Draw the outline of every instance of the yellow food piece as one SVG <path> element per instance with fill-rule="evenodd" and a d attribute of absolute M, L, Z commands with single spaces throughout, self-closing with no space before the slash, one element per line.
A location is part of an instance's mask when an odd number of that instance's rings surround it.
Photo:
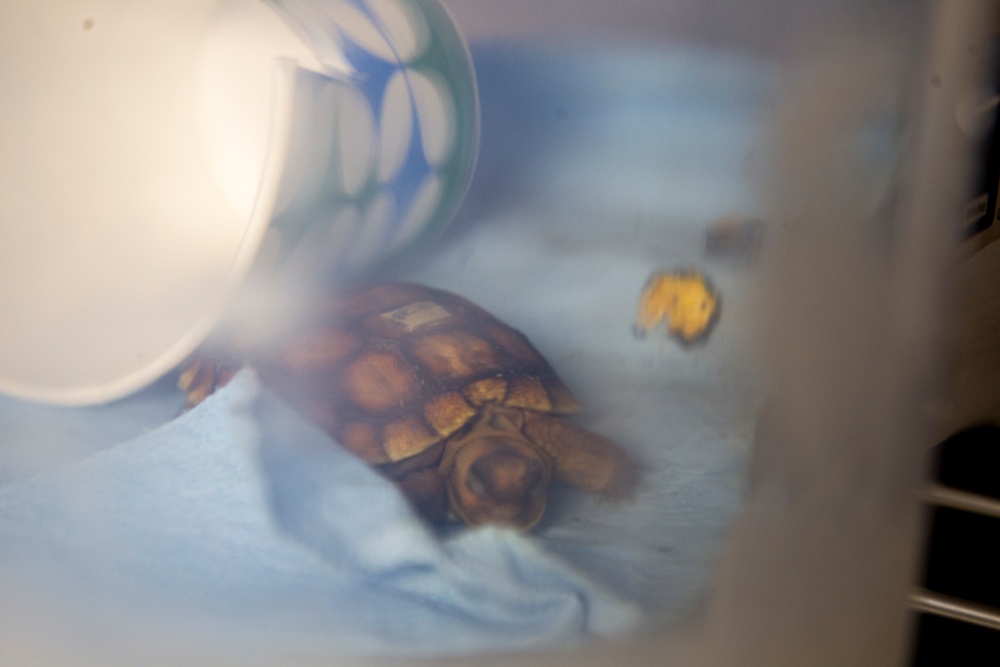
<path fill-rule="evenodd" d="M 647 282 L 641 294 L 635 326 L 636 335 L 644 335 L 663 321 L 667 322 L 668 334 L 687 344 L 704 339 L 710 332 L 718 316 L 720 305 L 719 295 L 706 277 L 697 271 L 655 272 Z"/>

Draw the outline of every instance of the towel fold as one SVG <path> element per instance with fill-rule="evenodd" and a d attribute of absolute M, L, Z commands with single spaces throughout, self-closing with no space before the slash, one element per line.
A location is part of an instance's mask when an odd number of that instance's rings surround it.
<path fill-rule="evenodd" d="M 262 389 L 247 370 L 197 408 L 162 427 L 72 465 L 0 488 L 0 566 L 9 581 L 27 582 L 91 617 L 121 623 L 118 613 L 135 621 L 137 612 L 176 628 L 195 618 L 196 625 L 276 649 L 309 647 L 326 653 L 447 655 L 477 651 L 564 645 L 592 636 L 615 636 L 636 627 L 638 612 L 539 547 L 534 538 L 495 528 L 456 531 L 441 539 L 419 520 L 395 487 Z"/>

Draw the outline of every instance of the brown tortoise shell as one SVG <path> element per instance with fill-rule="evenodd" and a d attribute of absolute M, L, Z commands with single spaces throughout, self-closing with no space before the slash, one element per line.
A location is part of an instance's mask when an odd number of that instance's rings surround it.
<path fill-rule="evenodd" d="M 563 415 L 579 410 L 578 403 L 541 354 L 522 335 L 470 301 L 444 291 L 403 283 L 385 283 L 343 291 L 325 303 L 309 322 L 255 363 L 262 378 L 351 451 L 372 464 L 394 464 L 418 457 L 464 427 L 489 403 Z"/>

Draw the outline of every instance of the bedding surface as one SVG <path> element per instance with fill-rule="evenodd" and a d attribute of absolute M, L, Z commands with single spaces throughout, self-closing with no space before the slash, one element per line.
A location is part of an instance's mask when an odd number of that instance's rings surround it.
<path fill-rule="evenodd" d="M 135 640 L 174 645 L 182 632 L 187 646 L 220 647 L 220 637 L 253 654 L 437 655 L 566 645 L 593 637 L 615 637 L 686 614 L 704 592 L 730 524 L 740 509 L 746 460 L 757 407 L 746 333 L 748 274 L 744 264 L 708 262 L 704 250 L 706 228 L 720 216 L 753 213 L 756 205 L 749 169 L 773 79 L 766 65 L 685 48 L 656 51 L 542 49 L 496 43 L 474 46 L 483 113 L 483 138 L 479 168 L 466 204 L 451 230 L 419 252 L 382 269 L 381 274 L 447 289 L 471 299 L 527 335 L 565 380 L 583 406 L 576 423 L 611 437 L 642 464 L 641 486 L 627 503 L 612 504 L 556 487 L 543 523 L 528 536 L 502 530 L 427 529 L 388 483 L 283 406 L 248 370 L 195 409 L 178 417 L 182 399 L 170 377 L 122 401 L 94 408 L 49 408 L 0 397 L 0 583 L 17 605 L 0 603 L 0 626 L 15 631 L 34 616 L 72 620 L 81 642 L 98 642 L 110 626 Z M 638 296 L 649 274 L 665 266 L 705 270 L 722 293 L 723 312 L 717 328 L 706 344 L 683 348 L 659 330 L 640 341 L 631 332 Z"/>

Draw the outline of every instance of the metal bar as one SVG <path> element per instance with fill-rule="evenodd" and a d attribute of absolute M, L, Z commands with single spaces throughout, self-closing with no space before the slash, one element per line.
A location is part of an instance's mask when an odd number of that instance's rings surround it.
<path fill-rule="evenodd" d="M 996 518 L 1000 518 L 1000 501 L 992 498 L 973 493 L 962 491 L 934 483 L 926 493 L 925 500 L 933 504 L 971 512 Z"/>
<path fill-rule="evenodd" d="M 910 604 L 913 609 L 984 627 L 995 630 L 1000 630 L 1000 610 L 988 606 L 970 602 L 954 597 L 942 595 L 921 589 L 917 589 L 910 596 Z"/>

